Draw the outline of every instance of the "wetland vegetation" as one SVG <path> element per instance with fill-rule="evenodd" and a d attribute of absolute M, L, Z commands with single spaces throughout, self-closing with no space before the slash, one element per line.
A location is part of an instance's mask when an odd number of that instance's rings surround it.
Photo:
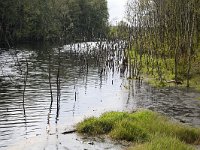
<path fill-rule="evenodd" d="M 33 1 L 25 0 L 7 0 L 0 2 L 0 95 L 0 134 L 0 148 L 8 148 L 17 139 L 20 131 L 19 139 L 30 138 L 30 136 L 40 135 L 42 131 L 46 131 L 45 139 L 46 145 L 41 149 L 49 149 L 49 137 L 57 138 L 56 148 L 66 149 L 70 144 L 60 144 L 65 137 L 59 138 L 61 132 L 58 127 L 71 120 L 68 124 L 73 125 L 77 122 L 76 118 L 82 118 L 87 114 L 96 116 L 102 114 L 100 117 L 91 117 L 77 124 L 76 128 L 79 133 L 92 136 L 105 135 L 116 141 L 123 140 L 133 143 L 129 150 L 166 150 L 186 150 L 195 149 L 195 145 L 200 145 L 200 129 L 195 127 L 200 125 L 200 92 L 200 0 L 127 0 L 125 15 L 125 19 L 114 25 L 108 23 L 109 12 L 106 0 L 37 0 Z M 73 145 L 69 148 L 75 149 L 77 145 L 82 149 L 83 143 L 76 143 L 78 138 L 70 139 Z M 125 111 L 135 111 L 138 107 L 151 110 L 142 110 L 131 113 Z M 186 123 L 189 127 L 178 122 Z M 164 116 L 156 112 L 161 112 Z M 120 110 L 119 112 L 111 110 Z"/>
<path fill-rule="evenodd" d="M 77 131 L 80 133 L 89 135 L 94 136 L 106 134 L 111 138 L 115 140 L 121 140 L 130 141 L 134 143 L 134 147 L 129 149 L 132 150 L 174 150 L 176 149 L 181 150 L 191 150 L 195 148 L 188 144 L 200 144 L 200 128 L 194 128 L 176 123 L 166 117 L 154 112 L 147 110 L 140 110 L 133 113 L 121 112 L 108 112 L 103 114 L 98 118 L 94 117 L 88 118 L 78 124 L 77 125 Z"/>

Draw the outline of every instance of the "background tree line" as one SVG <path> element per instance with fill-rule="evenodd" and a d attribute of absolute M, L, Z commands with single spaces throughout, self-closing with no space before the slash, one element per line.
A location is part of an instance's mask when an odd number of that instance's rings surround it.
<path fill-rule="evenodd" d="M 108 18 L 107 0 L 41 0 L 36 0 L 32 1 L 28 0 L 7 0 L 5 1 L 0 1 L 0 46 L 9 45 L 10 42 L 22 41 L 55 40 L 65 40 L 66 42 L 77 41 L 87 41 L 97 39 L 101 37 L 105 37 L 108 30 L 107 26 Z"/>
<path fill-rule="evenodd" d="M 131 41 L 129 46 L 129 50 L 131 59 L 130 63 L 132 63 L 131 71 L 133 76 L 139 76 L 140 72 L 144 72 L 152 76 L 162 83 L 164 84 L 168 82 L 172 81 L 178 84 L 184 82 L 188 87 L 190 84 L 190 80 L 195 79 L 197 80 L 193 80 L 197 86 L 199 83 L 200 70 L 199 66 L 200 58 L 199 60 L 200 48 L 200 0 L 128 0 L 126 11 L 128 23 L 128 27 L 127 27 L 129 35 L 127 39 Z"/>

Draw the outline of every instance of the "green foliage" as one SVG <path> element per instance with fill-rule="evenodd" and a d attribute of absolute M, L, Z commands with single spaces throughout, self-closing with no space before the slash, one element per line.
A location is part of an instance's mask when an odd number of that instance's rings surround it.
<path fill-rule="evenodd" d="M 164 0 L 160 1 L 154 0 L 129 0 L 127 4 L 127 15 L 128 21 L 133 31 L 134 32 L 130 32 L 133 40 L 130 42 L 134 47 L 135 54 L 130 56 L 133 60 L 133 66 L 141 73 L 140 71 L 147 73 L 154 81 L 149 81 L 153 84 L 157 86 L 165 86 L 167 81 L 172 81 L 172 80 L 176 83 L 183 83 L 184 86 L 190 87 L 194 87 L 197 89 L 199 89 L 200 80 L 196 78 L 199 74 L 199 66 L 200 39 L 199 32 L 200 27 L 199 25 L 200 19 L 199 15 L 200 1 L 196 0 L 184 0 L 186 1 L 178 0 Z"/>
<path fill-rule="evenodd" d="M 107 0 L 91 0 L 87 1 L 83 0 L 36 0 L 32 1 L 26 0 L 20 0 L 15 2 L 12 0 L 0 1 L 0 15 L 1 13 L 0 22 L 0 44 L 13 40 L 21 41 L 26 40 L 59 40 L 61 39 L 69 42 L 79 40 L 79 41 L 88 40 L 101 37 L 105 37 L 107 33 L 107 25 L 108 17 Z"/>
<path fill-rule="evenodd" d="M 149 53 L 143 53 L 141 58 L 141 65 L 140 67 L 141 71 L 140 73 L 145 76 L 145 80 L 151 85 L 155 87 L 173 86 L 177 85 L 173 82 L 169 82 L 175 80 L 175 73 L 174 68 L 175 64 L 174 58 L 166 57 L 164 58 L 160 56 L 156 57 L 148 54 Z M 199 73 L 200 67 L 199 63 L 200 58 L 200 54 L 198 52 L 196 56 L 196 57 L 192 59 L 191 64 L 191 69 L 192 67 L 190 74 L 191 75 L 190 82 L 190 86 L 198 91 L 200 91 L 200 81 L 199 76 L 200 78 L 200 71 Z M 185 58 L 180 58 L 178 71 L 177 80 L 181 82 L 182 82 L 181 87 L 186 87 L 187 83 L 187 61 L 185 61 Z M 136 58 L 140 63 L 140 56 L 138 51 L 133 48 L 129 53 L 132 60 L 132 64 L 133 63 Z"/>
<path fill-rule="evenodd" d="M 127 40 L 129 37 L 129 31 L 128 24 L 126 22 L 122 21 L 121 21 L 115 26 L 110 26 L 110 30 L 108 31 L 110 31 L 108 35 L 109 38 L 111 39 L 115 39 L 117 38 L 123 40 Z"/>
<path fill-rule="evenodd" d="M 146 144 L 137 146 L 140 148 L 141 146 L 144 150 L 146 148 L 158 150 L 166 146 L 171 150 L 174 150 L 176 144 L 177 148 L 191 149 L 193 148 L 184 143 L 195 144 L 200 144 L 200 129 L 182 125 L 177 123 L 173 122 L 164 116 L 161 116 L 160 114 L 147 110 L 142 110 L 134 113 L 118 112 L 109 112 L 104 114 L 98 118 L 93 117 L 86 119 L 82 122 L 77 125 L 77 132 L 90 135 L 107 134 L 112 138 L 118 140 L 123 140 L 135 142 L 140 143 L 147 142 Z"/>

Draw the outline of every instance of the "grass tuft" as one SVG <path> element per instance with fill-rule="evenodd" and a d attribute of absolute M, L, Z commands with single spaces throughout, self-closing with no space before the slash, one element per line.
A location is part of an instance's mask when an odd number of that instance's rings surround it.
<path fill-rule="evenodd" d="M 176 148 L 181 150 L 182 149 L 189 150 L 193 148 L 186 144 L 200 144 L 200 129 L 182 125 L 182 124 L 172 122 L 171 120 L 166 117 L 154 112 L 147 110 L 141 110 L 134 113 L 120 112 L 109 112 L 104 114 L 98 118 L 93 117 L 86 119 L 82 122 L 77 125 L 77 132 L 95 136 L 96 135 L 107 134 L 112 138 L 116 140 L 124 140 L 133 142 L 138 143 L 142 143 L 147 142 L 146 144 L 140 145 L 135 148 L 142 147 L 146 148 L 150 150 L 155 148 L 157 150 L 165 149 L 162 147 L 166 147 L 166 150 L 172 150 Z M 174 146 L 177 145 L 178 147 Z"/>
<path fill-rule="evenodd" d="M 112 137 L 114 139 L 118 140 L 122 140 L 138 142 L 143 142 L 147 140 L 148 140 L 149 135 L 148 134 L 144 129 L 137 124 L 133 122 L 131 122 L 128 120 L 123 120 L 121 121 L 116 123 L 116 124 L 113 130 L 109 133 L 110 137 Z"/>
<path fill-rule="evenodd" d="M 86 119 L 81 123 L 79 123 L 77 127 L 77 131 L 80 133 L 86 133 L 90 135 L 105 134 L 109 132 L 112 129 L 112 125 L 114 125 L 107 120 L 101 120 L 93 117 L 91 118 Z"/>
<path fill-rule="evenodd" d="M 195 150 L 193 149 L 195 148 L 190 145 L 186 144 L 183 142 L 182 142 L 178 139 L 174 137 L 158 137 L 154 138 L 151 142 L 143 143 L 145 144 L 140 144 L 136 146 L 130 148 L 129 150 Z"/>

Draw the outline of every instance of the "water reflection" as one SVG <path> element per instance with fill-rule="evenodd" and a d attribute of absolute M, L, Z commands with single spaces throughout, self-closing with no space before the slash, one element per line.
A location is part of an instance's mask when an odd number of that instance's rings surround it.
<path fill-rule="evenodd" d="M 9 73 L 9 77 L 12 77 L 14 84 L 9 82 L 8 76 L 1 75 L 1 79 L 5 82 L 1 82 L 2 88 L 0 95 L 1 96 L 0 103 L 0 130 L 1 134 L 0 139 L 0 148 L 11 146 L 21 140 L 40 135 L 49 127 L 50 132 L 59 132 L 57 126 L 71 126 L 81 118 L 88 115 L 97 115 L 107 110 L 121 110 L 123 101 L 120 97 L 121 90 L 120 85 L 122 81 L 116 71 L 115 75 L 110 68 L 105 68 L 103 72 L 99 76 L 99 72 L 104 66 L 103 56 L 97 60 L 96 54 L 86 55 L 85 52 L 81 53 L 76 52 L 66 49 L 62 49 L 60 57 L 59 57 L 57 48 L 53 49 L 48 47 L 42 47 L 45 49 L 37 49 L 38 47 L 25 48 L 21 47 L 19 48 L 3 52 L 1 55 L 2 60 L 6 59 L 6 62 L 1 62 L 4 66 L 4 71 L 11 70 Z M 58 105 L 57 101 L 57 75 L 59 60 L 60 62 L 60 93 L 61 97 Z M 24 78 L 26 74 L 26 63 L 28 63 L 28 70 L 26 88 L 24 95 L 24 104 L 26 111 L 24 116 L 23 102 Z M 50 92 L 49 82 L 49 68 L 51 71 L 52 98 Z M 10 51 L 18 53 L 9 56 Z M 116 102 L 115 106 L 113 106 L 113 100 Z M 101 52 L 95 51 L 95 53 L 100 53 Z M 53 97 L 54 101 L 50 101 Z M 49 55 L 51 59 L 49 62 Z"/>
<path fill-rule="evenodd" d="M 27 149 L 34 145 L 33 149 L 88 149 L 103 149 L 107 147 L 110 149 L 122 149 L 121 145 L 110 142 L 95 142 L 95 148 L 83 142 L 84 140 L 79 137 L 75 134 L 65 136 L 60 133 L 70 128 L 81 119 L 87 116 L 98 115 L 105 111 L 114 110 L 121 110 L 132 111 L 137 108 L 147 108 L 161 112 L 182 121 L 196 126 L 200 126 L 200 102 L 195 100 L 197 93 L 168 88 L 160 90 L 149 87 L 147 84 L 132 80 L 126 80 L 126 76 L 127 72 L 122 71 L 125 77 L 120 73 L 120 62 L 123 57 L 123 47 L 118 51 L 112 46 L 106 50 L 105 45 L 101 47 L 92 45 L 93 51 L 85 47 L 79 46 L 79 52 L 72 49 L 78 45 L 64 46 L 61 50 L 61 56 L 58 55 L 58 48 L 52 48 L 51 46 L 37 45 L 32 47 L 28 46 L 20 46 L 16 49 L 2 52 L 0 56 L 0 60 L 3 72 L 8 74 L 2 73 L 0 77 L 0 149 Z M 24 103 L 26 111 L 26 115 L 24 117 L 23 104 L 24 75 L 26 67 L 26 58 L 28 62 L 28 72 Z M 57 104 L 57 77 L 59 60 L 60 62 L 60 100 Z M 51 82 L 49 82 L 49 70 L 51 73 Z M 49 83 L 51 83 L 52 97 L 51 92 Z M 14 53 L 14 59 L 10 52 Z M 81 47 L 86 49 L 81 51 Z M 122 45 L 118 44 L 119 48 Z"/>

